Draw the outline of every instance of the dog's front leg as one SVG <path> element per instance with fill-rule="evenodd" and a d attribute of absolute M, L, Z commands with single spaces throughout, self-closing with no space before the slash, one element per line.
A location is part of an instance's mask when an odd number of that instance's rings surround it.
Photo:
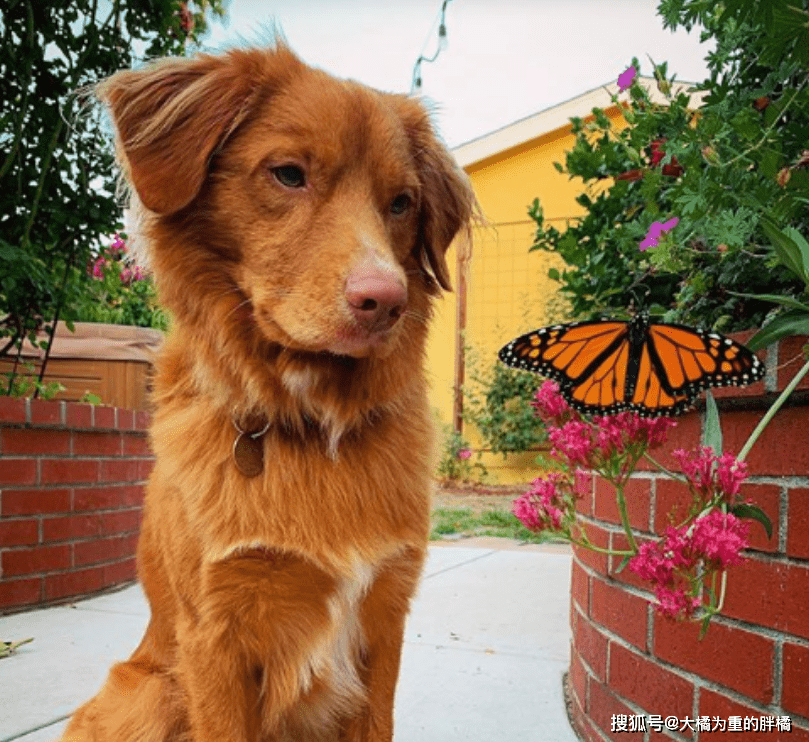
<path fill-rule="evenodd" d="M 411 598 L 417 587 L 425 555 L 421 550 L 410 548 L 402 555 L 387 562 L 378 574 L 362 605 L 361 619 L 366 650 L 362 677 L 366 690 L 366 702 L 360 714 L 346 721 L 341 731 L 340 742 L 391 742 L 393 738 L 393 713 L 395 689 L 398 679 L 405 624 Z"/>
<path fill-rule="evenodd" d="M 334 590 L 334 580 L 301 558 L 277 552 L 256 551 L 209 566 L 205 580 L 206 586 L 194 621 L 185 622 L 179 640 L 179 676 L 187 697 L 193 742 L 257 742 L 261 733 L 276 729 L 284 715 L 299 698 L 307 683 L 305 659 L 318 639 L 328 630 L 329 615 L 326 600 Z"/>

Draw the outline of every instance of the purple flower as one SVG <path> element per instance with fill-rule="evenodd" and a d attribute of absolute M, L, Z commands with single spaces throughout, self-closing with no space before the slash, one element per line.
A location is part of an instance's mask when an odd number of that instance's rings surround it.
<path fill-rule="evenodd" d="M 640 243 L 639 248 L 642 252 L 651 247 L 656 247 L 662 234 L 669 231 L 675 227 L 679 221 L 678 217 L 674 217 L 666 222 L 661 222 L 657 221 L 653 222 L 648 231 L 646 237 Z"/>
<path fill-rule="evenodd" d="M 634 80 L 637 74 L 636 68 L 632 64 L 629 68 L 619 75 L 617 81 L 620 93 L 629 88 Z"/>
<path fill-rule="evenodd" d="M 468 448 L 463 448 L 457 451 L 457 458 L 464 460 L 468 460 L 472 455 L 472 451 Z"/>

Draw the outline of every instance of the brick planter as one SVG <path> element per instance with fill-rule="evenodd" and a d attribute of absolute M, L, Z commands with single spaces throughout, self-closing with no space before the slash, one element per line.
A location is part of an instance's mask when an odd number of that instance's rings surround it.
<path fill-rule="evenodd" d="M 698 641 L 699 625 L 671 622 L 658 616 L 647 603 L 654 596 L 630 570 L 615 574 L 621 559 L 574 548 L 571 605 L 572 642 L 570 676 L 572 711 L 576 731 L 587 741 L 656 739 L 705 740 L 730 736 L 742 740 L 809 740 L 809 408 L 803 390 L 793 406 L 782 408 L 746 459 L 751 473 L 742 492 L 765 510 L 773 524 L 773 538 L 769 541 L 760 525 L 752 524 L 752 543 L 745 564 L 730 569 L 723 614 L 715 618 L 704 640 Z M 776 391 L 784 387 L 803 363 L 799 355 L 801 341 L 793 338 L 767 353 L 768 377 L 751 388 L 718 390 L 725 452 L 738 453 Z M 627 489 L 628 513 L 636 536 L 640 541 L 664 530 L 672 506 L 688 497 L 684 485 L 673 483 L 650 470 L 637 473 Z M 580 502 L 579 513 L 596 545 L 627 548 L 611 486 L 596 480 L 592 494 Z M 670 452 L 678 448 L 693 449 L 700 443 L 702 414 L 694 412 L 683 417 L 666 447 L 655 457 L 669 468 L 677 468 Z M 737 730 L 695 732 L 695 717 L 726 720 L 740 716 Z M 613 731 L 614 715 L 644 716 L 648 732 Z M 656 732 L 649 725 L 649 716 L 676 717 L 682 729 L 678 733 Z M 758 731 L 761 717 L 791 717 L 791 731 Z M 805 377 L 799 389 L 806 390 L 809 383 Z"/>
<path fill-rule="evenodd" d="M 148 414 L 125 409 L 56 401 L 18 400 L 0 396 L 0 613 L 82 597 L 135 578 L 135 555 L 145 483 L 153 462 L 147 439 Z"/>

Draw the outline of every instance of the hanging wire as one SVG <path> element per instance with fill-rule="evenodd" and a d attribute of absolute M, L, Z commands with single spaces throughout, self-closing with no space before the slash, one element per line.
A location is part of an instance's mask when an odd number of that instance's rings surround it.
<path fill-rule="evenodd" d="M 425 57 L 423 53 L 419 56 L 414 66 L 411 88 L 411 94 L 413 94 L 421 89 L 422 84 L 421 69 L 422 62 L 430 63 L 435 61 L 439 55 L 441 51 L 445 49 L 447 45 L 446 14 L 447 5 L 453 0 L 443 0 L 440 15 L 440 19 L 438 29 L 438 45 L 433 57 Z M 424 43 L 426 48 L 427 42 Z"/>

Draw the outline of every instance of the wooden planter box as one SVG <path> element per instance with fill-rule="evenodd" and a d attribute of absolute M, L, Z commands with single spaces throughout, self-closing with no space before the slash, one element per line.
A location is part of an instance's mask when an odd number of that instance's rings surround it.
<path fill-rule="evenodd" d="M 145 483 L 153 464 L 147 433 L 149 417 L 146 412 L 57 401 L 22 400 L 0 397 L 0 613 L 79 598 L 135 579 L 135 557 Z"/>
<path fill-rule="evenodd" d="M 588 742 L 614 738 L 699 740 L 716 738 L 809 740 L 809 422 L 806 376 L 791 404 L 780 410 L 747 457 L 749 476 L 741 491 L 765 511 L 773 523 L 773 538 L 769 541 L 758 523 L 751 525 L 752 545 L 743 564 L 729 570 L 724 610 L 713 621 L 704 640 L 698 641 L 699 624 L 666 621 L 650 607 L 651 589 L 628 569 L 617 572 L 621 559 L 574 547 L 571 590 L 571 619 L 572 637 L 570 679 L 572 715 L 577 732 Z M 789 338 L 767 350 L 767 378 L 751 387 L 717 390 L 725 452 L 738 453 L 776 392 L 787 384 L 804 363 L 799 351 L 806 338 Z M 626 489 L 628 512 L 636 537 L 641 541 L 665 529 L 670 508 L 688 496 L 684 486 L 658 475 L 650 467 L 638 473 Z M 579 515 L 596 545 L 627 548 L 612 488 L 596 478 L 592 493 L 580 502 Z M 677 448 L 692 449 L 699 445 L 704 415 L 696 411 L 681 417 L 666 447 L 654 453 L 655 458 L 676 471 L 671 452 Z M 676 735 L 650 724 L 667 718 L 680 720 Z M 767 727 L 770 718 L 790 717 L 791 732 Z M 710 718 L 712 732 L 696 732 L 695 717 Z M 713 730 L 716 717 L 730 726 Z M 634 716 L 633 730 L 620 724 Z M 637 727 L 642 716 L 646 731 Z"/>
<path fill-rule="evenodd" d="M 152 359 L 162 343 L 163 333 L 154 329 L 96 323 L 75 323 L 75 332 L 71 333 L 63 322 L 59 322 L 44 377 L 45 382 L 57 381 L 66 388 L 54 398 L 69 401 L 81 400 L 88 392 L 98 396 L 105 405 L 136 410 L 146 409 L 148 381 Z M 32 363 L 38 374 L 44 352 L 26 342 L 23 347 L 22 360 Z M 13 366 L 13 360 L 0 359 L 0 373 L 9 372 Z"/>

